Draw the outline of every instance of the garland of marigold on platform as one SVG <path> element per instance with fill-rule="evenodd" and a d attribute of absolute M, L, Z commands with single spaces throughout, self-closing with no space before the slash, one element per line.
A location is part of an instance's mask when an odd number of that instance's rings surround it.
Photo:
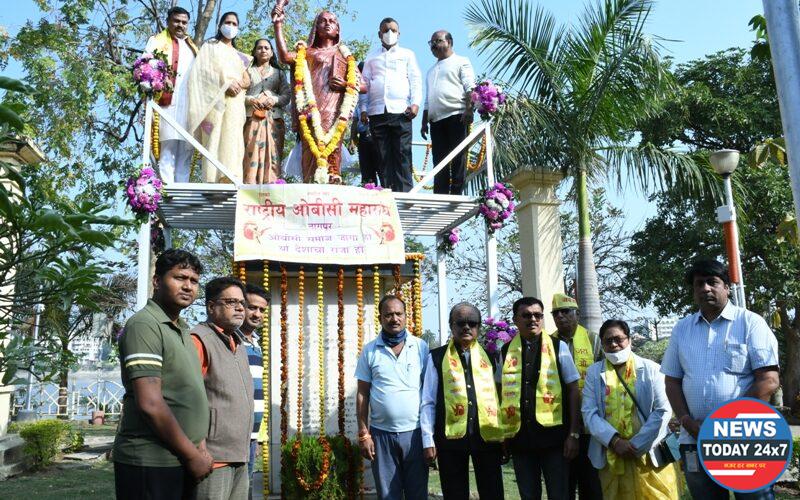
<path fill-rule="evenodd" d="M 375 265 L 373 268 L 373 312 L 375 327 L 376 334 L 381 331 L 380 314 L 379 308 L 380 296 L 380 279 L 379 266 Z"/>
<path fill-rule="evenodd" d="M 422 294 L 421 273 L 421 266 L 420 259 L 414 259 L 414 270 L 415 276 L 414 280 L 413 301 L 414 318 L 418 318 L 416 336 L 421 336 L 423 332 L 422 317 L 422 302 L 421 298 Z"/>
<path fill-rule="evenodd" d="M 160 116 L 157 111 L 153 111 L 151 140 L 151 147 L 153 155 L 156 161 L 160 161 Z"/>
<path fill-rule="evenodd" d="M 288 284 L 288 278 L 285 265 L 281 264 L 280 268 L 281 274 L 281 286 L 280 325 L 281 351 L 281 383 L 280 387 L 281 393 L 281 408 L 280 412 L 281 416 L 281 445 L 285 444 L 287 440 L 288 424 L 288 415 L 287 411 L 288 395 L 288 341 L 287 336 L 288 332 L 287 321 L 287 306 Z"/>
<path fill-rule="evenodd" d="M 318 266 L 317 271 L 317 306 L 318 352 L 319 374 L 319 396 L 320 436 L 324 438 L 325 432 L 325 419 L 326 415 L 325 394 L 325 367 L 324 344 L 325 331 L 324 330 L 324 296 L 323 292 L 324 280 L 323 266 Z"/>
<path fill-rule="evenodd" d="M 485 133 L 482 137 L 479 151 L 475 161 L 472 162 L 471 154 L 471 150 L 467 147 L 466 166 L 468 171 L 473 172 L 477 170 L 482 164 L 484 160 L 486 151 L 486 137 Z M 472 127 L 470 125 L 470 132 L 472 131 Z"/>
<path fill-rule="evenodd" d="M 344 368 L 345 343 L 344 330 L 344 267 L 339 267 L 337 274 L 337 322 L 338 344 L 338 420 L 339 434 L 345 436 L 345 392 L 344 387 L 345 383 Z"/>
<path fill-rule="evenodd" d="M 359 266 L 356 270 L 356 287 L 357 309 L 357 351 L 360 356 L 363 345 L 364 323 L 364 313 L 363 308 L 364 304 L 363 287 L 363 269 Z"/>
<path fill-rule="evenodd" d="M 393 268 L 393 273 L 395 285 L 395 295 L 403 301 L 402 289 L 401 274 L 400 275 L 401 270 L 401 266 L 397 263 Z"/>
<path fill-rule="evenodd" d="M 300 266 L 298 274 L 298 350 L 297 348 L 298 356 L 298 378 L 297 401 L 297 432 L 299 435 L 302 431 L 303 388 L 304 384 L 303 370 L 304 366 L 303 358 L 304 356 L 304 284 L 305 278 L 304 267 Z"/>
<path fill-rule="evenodd" d="M 262 445 L 262 451 L 263 497 L 268 499 L 270 491 L 269 478 L 269 447 L 271 439 L 270 424 L 270 369 L 270 308 L 271 304 L 269 304 L 263 316 L 261 337 L 262 359 L 262 386 L 264 406 L 263 410 L 262 419 L 266 428 L 266 437 Z M 268 297 L 270 297 L 269 290 L 269 261 L 264 260 L 263 264 L 262 285 Z"/>
<path fill-rule="evenodd" d="M 246 284 L 246 262 L 240 262 L 238 268 L 238 277 L 240 281 L 244 284 Z"/>

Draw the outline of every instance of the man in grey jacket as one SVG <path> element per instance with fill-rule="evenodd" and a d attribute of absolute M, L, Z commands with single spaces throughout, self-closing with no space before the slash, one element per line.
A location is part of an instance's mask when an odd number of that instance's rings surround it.
<path fill-rule="evenodd" d="M 207 321 L 199 324 L 191 331 L 192 339 L 198 352 L 210 411 L 210 421 L 207 445 L 209 451 L 215 460 L 212 473 L 198 485 L 197 499 L 246 499 L 249 491 L 249 480 L 247 468 L 250 448 L 250 435 L 253 425 L 253 385 L 249 370 L 248 358 L 239 329 L 244 321 L 246 304 L 244 286 L 239 280 L 229 277 L 219 277 L 211 280 L 205 287 Z"/>

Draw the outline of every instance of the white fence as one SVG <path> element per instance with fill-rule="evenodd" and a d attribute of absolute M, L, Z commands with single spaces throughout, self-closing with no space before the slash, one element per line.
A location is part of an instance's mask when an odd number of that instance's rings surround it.
<path fill-rule="evenodd" d="M 52 383 L 40 383 L 31 385 L 31 396 L 30 409 L 40 417 L 61 416 L 66 416 L 70 419 L 89 419 L 94 410 L 104 410 L 106 417 L 120 416 L 124 388 L 119 382 L 112 380 L 99 379 L 79 387 L 73 384 L 67 389 L 65 398 L 59 398 L 59 387 Z M 14 403 L 11 411 L 13 416 L 26 407 L 26 396 L 27 386 L 19 386 L 14 394 Z"/>

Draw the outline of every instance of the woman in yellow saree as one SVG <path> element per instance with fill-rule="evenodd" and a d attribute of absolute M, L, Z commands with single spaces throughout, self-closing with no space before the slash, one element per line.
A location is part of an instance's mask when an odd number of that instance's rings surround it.
<path fill-rule="evenodd" d="M 241 182 L 241 167 L 245 151 L 242 133 L 245 122 L 245 91 L 250 84 L 247 68 L 250 64 L 251 57 L 238 51 L 234 43 L 240 29 L 236 12 L 226 12 L 221 18 L 216 35 L 202 46 L 195 60 L 189 75 L 188 86 L 189 105 L 188 122 L 189 130 L 208 151 L 234 176 L 236 182 Z M 204 159 L 202 167 L 203 183 L 229 182 L 210 162 Z"/>
<path fill-rule="evenodd" d="M 582 399 L 582 416 L 593 438 L 589 448 L 589 459 L 599 472 L 604 498 L 619 500 L 678 500 L 679 494 L 674 463 L 659 468 L 655 466 L 658 442 L 669 432 L 668 425 L 672 412 L 665 391 L 664 379 L 658 364 L 631 353 L 630 331 L 626 322 L 619 320 L 608 320 L 602 326 L 599 333 L 606 359 L 593 364 L 587 372 Z M 637 410 L 634 397 L 644 413 L 643 419 Z M 631 394 L 624 388 L 626 384 Z"/>

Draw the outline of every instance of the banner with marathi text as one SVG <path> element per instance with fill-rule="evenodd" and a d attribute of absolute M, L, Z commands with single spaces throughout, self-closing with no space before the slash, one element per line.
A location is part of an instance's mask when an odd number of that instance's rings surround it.
<path fill-rule="evenodd" d="M 238 191 L 235 225 L 234 254 L 235 261 L 252 260 L 269 260 L 283 262 L 348 265 L 389 264 L 401 264 L 405 262 L 404 237 L 395 201 L 389 190 L 369 190 L 352 186 L 309 184 L 267 184 L 241 187 Z"/>

